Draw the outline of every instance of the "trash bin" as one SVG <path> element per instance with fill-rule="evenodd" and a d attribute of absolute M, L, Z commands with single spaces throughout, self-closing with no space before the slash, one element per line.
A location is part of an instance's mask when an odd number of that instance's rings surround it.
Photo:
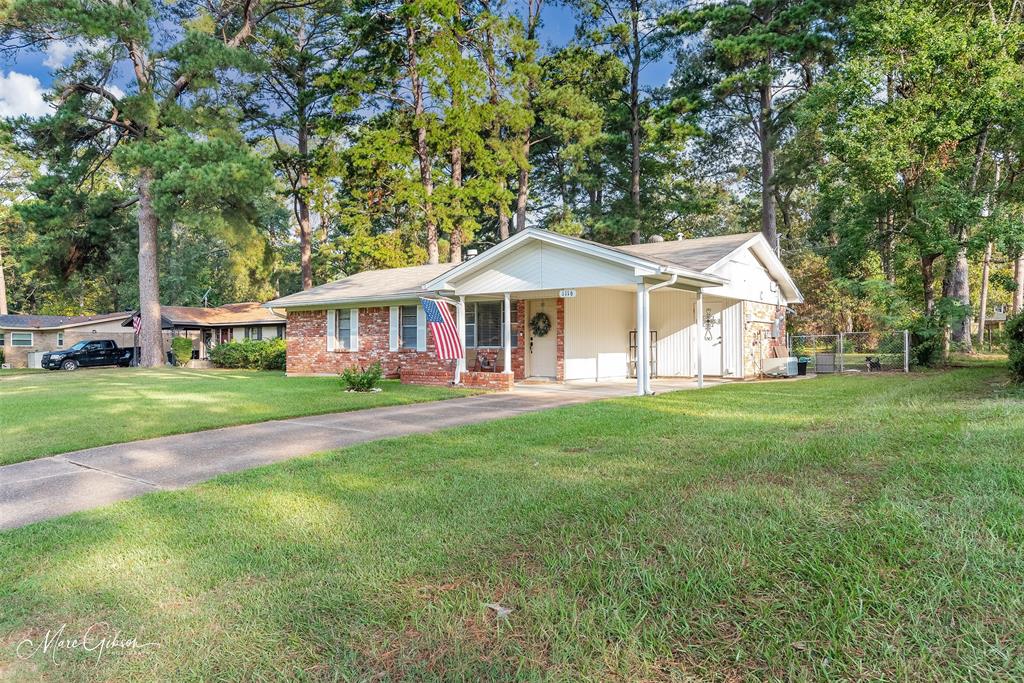
<path fill-rule="evenodd" d="M 807 368 L 810 358 L 808 357 L 799 357 L 797 364 L 797 376 L 806 376 L 807 372 Z"/>

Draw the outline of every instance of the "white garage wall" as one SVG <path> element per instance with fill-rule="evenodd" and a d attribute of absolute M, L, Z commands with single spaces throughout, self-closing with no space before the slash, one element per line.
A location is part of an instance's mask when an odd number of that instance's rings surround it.
<path fill-rule="evenodd" d="M 743 302 L 732 302 L 731 306 L 727 300 L 722 312 L 723 354 L 723 377 L 739 378 L 743 377 L 743 347 L 744 343 L 743 326 Z"/>
<path fill-rule="evenodd" d="M 628 332 L 635 328 L 635 294 L 615 290 L 591 288 L 577 290 L 577 297 L 565 299 L 565 363 L 564 367 L 565 379 L 600 379 L 623 378 L 628 375 Z"/>
<path fill-rule="evenodd" d="M 651 329 L 658 333 L 657 351 L 658 361 L 658 376 L 690 376 L 695 374 L 695 360 L 691 351 L 696 343 L 696 328 L 694 324 L 696 295 L 690 292 L 667 288 L 651 293 Z"/>

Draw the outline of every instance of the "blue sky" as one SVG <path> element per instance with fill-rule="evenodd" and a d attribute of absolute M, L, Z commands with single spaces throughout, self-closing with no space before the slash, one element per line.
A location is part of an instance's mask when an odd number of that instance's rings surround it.
<path fill-rule="evenodd" d="M 75 46 L 62 42 L 50 43 L 46 51 L 23 51 L 12 60 L 8 59 L 0 64 L 0 116 L 12 116 L 24 114 L 41 115 L 49 110 L 43 99 L 44 91 L 51 85 L 53 69 L 64 65 L 69 61 Z M 543 47 L 547 50 L 566 44 L 572 40 L 575 30 L 575 19 L 572 9 L 563 4 L 547 4 L 544 10 L 540 36 Z M 644 86 L 661 86 L 667 81 L 672 71 L 672 58 L 668 57 L 659 62 L 648 65 L 641 76 Z"/>

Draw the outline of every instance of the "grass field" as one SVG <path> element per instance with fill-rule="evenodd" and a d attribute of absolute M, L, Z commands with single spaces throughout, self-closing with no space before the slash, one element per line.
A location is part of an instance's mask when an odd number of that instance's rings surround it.
<path fill-rule="evenodd" d="M 0 375 L 0 465 L 78 449 L 164 435 L 281 418 L 435 400 L 469 393 L 445 388 L 403 385 L 395 381 L 384 382 L 384 392 L 373 394 L 345 393 L 337 377 L 286 377 L 281 372 L 169 369 L 105 369 L 80 371 L 73 373 L 33 371 Z"/>
<path fill-rule="evenodd" d="M 746 384 L 584 405 L 422 436 L 370 444 L 226 477 L 183 491 L 150 495 L 115 506 L 0 534 L 0 674 L 57 680 L 409 679 L 700 680 L 782 679 L 1019 680 L 1024 677 L 1024 394 L 1007 386 L 1003 368 L 979 367 L 932 373 L 821 378 L 797 382 Z M 65 637 L 80 634 L 95 622 L 157 646 L 133 651 L 32 653 L 46 633 L 66 622 Z M 498 621 L 486 602 L 514 609 Z"/>

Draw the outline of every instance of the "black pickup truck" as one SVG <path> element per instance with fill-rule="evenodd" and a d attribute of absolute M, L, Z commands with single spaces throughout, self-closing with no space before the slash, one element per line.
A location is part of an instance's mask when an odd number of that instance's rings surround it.
<path fill-rule="evenodd" d="M 131 364 L 133 352 L 132 348 L 119 348 L 114 340 L 93 340 L 79 342 L 67 349 L 45 353 L 42 358 L 41 364 L 44 369 L 72 371 L 80 367 L 88 367 L 114 365 L 126 367 Z"/>

